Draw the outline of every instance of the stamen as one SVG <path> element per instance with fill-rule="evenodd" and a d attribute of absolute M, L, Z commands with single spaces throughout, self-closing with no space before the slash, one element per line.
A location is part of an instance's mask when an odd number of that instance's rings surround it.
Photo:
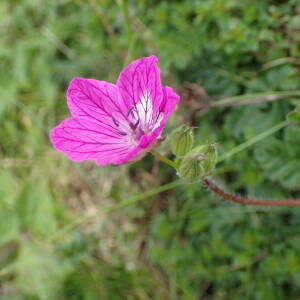
<path fill-rule="evenodd" d="M 112 116 L 111 116 L 114 123 L 118 128 L 119 126 L 119 122 Z"/>
<path fill-rule="evenodd" d="M 128 135 L 127 134 L 126 132 L 122 131 L 117 131 L 118 134 L 124 136 Z"/>
<path fill-rule="evenodd" d="M 129 124 L 131 129 L 134 130 L 136 130 L 139 124 L 140 120 L 138 119 L 135 124 L 131 123 Z"/>
<path fill-rule="evenodd" d="M 131 107 L 128 111 L 126 115 L 128 117 L 133 110 L 134 109 L 134 105 L 133 107 Z"/>
<path fill-rule="evenodd" d="M 133 127 L 134 129 L 134 130 L 138 127 L 140 120 L 139 118 L 136 123 L 135 123 Z"/>

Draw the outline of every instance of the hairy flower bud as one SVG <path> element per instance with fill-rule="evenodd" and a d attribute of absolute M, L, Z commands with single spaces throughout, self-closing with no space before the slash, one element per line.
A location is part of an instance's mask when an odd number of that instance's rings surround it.
<path fill-rule="evenodd" d="M 214 169 L 217 162 L 217 153 L 216 148 L 214 144 L 210 144 L 206 145 L 197 146 L 186 154 L 182 160 L 178 169 L 178 175 L 183 178 L 187 180 L 192 181 L 201 179 L 206 176 L 210 175 Z"/>
<path fill-rule="evenodd" d="M 174 130 L 171 136 L 171 147 L 172 153 L 176 155 L 177 156 L 183 156 L 190 151 L 193 146 L 194 139 L 193 134 L 193 129 L 187 126 L 188 125 L 183 125 L 178 128 Z"/>
<path fill-rule="evenodd" d="M 201 163 L 205 171 L 205 175 L 210 175 L 213 171 L 217 162 L 218 158 L 218 152 L 217 154 L 216 144 L 209 144 L 200 146 L 194 148 L 191 152 L 194 151 L 199 154 L 201 153 L 202 157 Z"/>
<path fill-rule="evenodd" d="M 180 165 L 178 170 L 178 174 L 180 177 L 185 179 L 191 181 L 197 180 L 203 177 L 205 173 L 200 161 L 199 157 L 197 155 L 193 155 L 189 156 L 187 155 L 182 161 Z"/>

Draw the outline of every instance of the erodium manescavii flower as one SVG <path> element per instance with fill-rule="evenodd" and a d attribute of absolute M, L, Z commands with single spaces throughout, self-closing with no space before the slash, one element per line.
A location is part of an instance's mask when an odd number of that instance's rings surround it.
<path fill-rule="evenodd" d="M 67 93 L 67 101 L 72 117 L 66 119 L 51 131 L 50 138 L 55 148 L 59 151 L 65 152 L 70 159 L 79 162 L 87 160 L 93 160 L 99 165 L 126 163 L 135 159 L 154 145 L 160 137 L 167 120 L 176 107 L 180 97 L 169 87 L 161 85 L 160 71 L 157 65 L 158 59 L 154 55 L 134 61 L 121 72 L 116 84 L 92 79 L 76 78 L 71 81 Z"/>

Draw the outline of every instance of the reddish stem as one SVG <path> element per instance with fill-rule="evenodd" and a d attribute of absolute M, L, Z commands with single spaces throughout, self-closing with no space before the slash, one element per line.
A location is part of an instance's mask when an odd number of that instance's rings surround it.
<path fill-rule="evenodd" d="M 208 189 L 226 199 L 240 204 L 247 205 L 271 206 L 300 206 L 300 199 L 288 199 L 279 201 L 267 200 L 261 200 L 253 199 L 232 194 L 225 191 L 218 186 L 210 179 L 206 177 L 202 180 L 202 182 Z"/>

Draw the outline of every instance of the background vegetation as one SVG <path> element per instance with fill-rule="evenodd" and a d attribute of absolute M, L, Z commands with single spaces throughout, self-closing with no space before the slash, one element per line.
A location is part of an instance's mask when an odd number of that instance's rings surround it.
<path fill-rule="evenodd" d="M 65 100 L 65 90 L 71 78 L 78 76 L 95 78 L 114 82 L 123 66 L 133 59 L 150 54 L 159 55 L 164 84 L 173 85 L 182 97 L 181 104 L 165 130 L 166 134 L 183 122 L 196 126 L 196 142 L 218 141 L 221 155 L 282 121 L 299 100 L 300 80 L 300 8 L 298 0 L 280 1 L 262 0 L 206 0 L 166 1 L 134 0 L 130 1 L 96 0 L 3 0 L 0 4 L 0 299 L 114 299 L 300 299 L 300 208 L 272 208 L 245 207 L 224 201 L 212 195 L 198 184 L 183 185 L 110 213 L 106 209 L 137 194 L 177 179 L 172 170 L 156 161 L 150 156 L 134 164 L 120 167 L 98 167 L 91 163 L 76 164 L 54 150 L 49 141 L 49 130 L 69 114 Z M 218 166 L 216 178 L 236 192 L 271 198 L 300 197 L 300 128 L 288 126 L 270 137 L 225 160 Z M 239 95 L 251 95 L 246 99 L 256 104 L 211 107 L 212 101 Z M 159 151 L 166 154 L 166 145 L 162 144 Z"/>

